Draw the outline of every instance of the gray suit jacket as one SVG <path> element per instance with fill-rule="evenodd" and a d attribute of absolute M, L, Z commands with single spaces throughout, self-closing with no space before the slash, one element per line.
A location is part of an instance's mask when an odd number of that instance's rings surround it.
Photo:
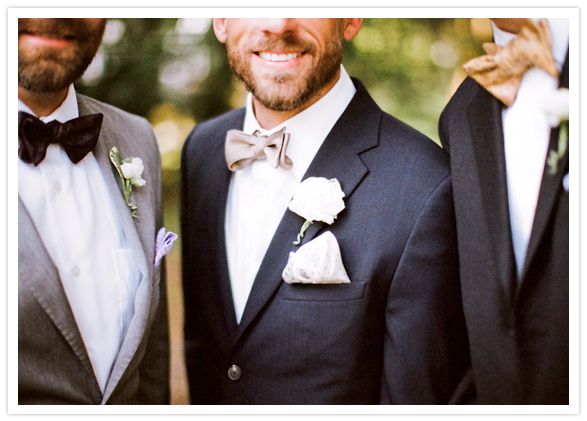
<path fill-rule="evenodd" d="M 62 285 L 57 268 L 49 255 L 25 206 L 19 197 L 19 303 L 18 326 L 19 348 L 18 354 L 19 404 L 166 404 L 169 398 L 169 358 L 167 312 L 165 293 L 164 269 L 153 265 L 156 232 L 162 225 L 160 154 L 153 133 L 148 123 L 142 119 L 82 95 L 78 95 L 80 116 L 96 113 L 104 113 L 104 119 L 99 139 L 94 152 L 112 197 L 121 222 L 143 276 L 136 295 L 135 314 L 115 363 L 104 393 L 100 389 L 93 372 L 92 366 Z M 145 166 L 144 178 L 148 184 L 132 192 L 131 199 L 138 207 L 139 220 L 134 221 L 122 195 L 119 177 L 109 159 L 109 150 L 116 145 L 122 157 L 140 156 Z"/>

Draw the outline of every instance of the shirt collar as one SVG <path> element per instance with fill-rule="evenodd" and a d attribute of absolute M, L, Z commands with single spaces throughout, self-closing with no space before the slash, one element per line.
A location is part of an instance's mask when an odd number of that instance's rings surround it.
<path fill-rule="evenodd" d="M 547 18 L 551 34 L 552 42 L 552 54 L 559 70 L 562 68 L 565 60 L 568 47 L 569 37 L 569 20 L 566 18 Z M 492 21 L 491 24 L 493 31 L 494 40 L 497 45 L 504 46 L 514 39 L 517 35 L 499 29 Z M 539 21 L 539 18 L 534 18 L 535 21 Z"/>
<path fill-rule="evenodd" d="M 75 118 L 79 117 L 79 113 L 76 94 L 73 84 L 71 84 L 68 90 L 68 94 L 62 104 L 48 116 L 42 117 L 39 119 L 45 123 L 55 120 L 63 123 Z M 35 113 L 23 102 L 19 98 L 18 103 L 18 111 L 24 111 L 35 116 Z"/>
<path fill-rule="evenodd" d="M 257 130 L 264 134 L 271 134 L 285 127 L 290 136 L 289 146 L 286 153 L 292 160 L 294 164 L 291 173 L 300 181 L 308 168 L 321 145 L 352 99 L 356 91 L 353 82 L 342 65 L 339 79 L 330 91 L 310 107 L 270 130 L 265 130 L 261 128 L 255 117 L 252 104 L 252 93 L 247 94 L 245 117 L 243 131 L 250 134 Z"/>

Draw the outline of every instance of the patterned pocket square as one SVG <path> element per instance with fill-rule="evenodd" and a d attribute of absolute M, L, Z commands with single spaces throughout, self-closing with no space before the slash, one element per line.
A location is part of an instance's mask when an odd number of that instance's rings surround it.
<path fill-rule="evenodd" d="M 288 283 L 325 284 L 351 283 L 343 264 L 339 246 L 335 236 L 329 230 L 323 234 L 304 245 L 296 252 L 290 253 L 288 262 L 282 274 L 283 280 Z"/>
<path fill-rule="evenodd" d="M 154 265 L 155 267 L 159 265 L 162 259 L 171 249 L 174 242 L 178 237 L 178 235 L 172 232 L 166 232 L 166 230 L 163 226 L 158 232 L 156 239 L 155 250 L 155 256 Z"/>

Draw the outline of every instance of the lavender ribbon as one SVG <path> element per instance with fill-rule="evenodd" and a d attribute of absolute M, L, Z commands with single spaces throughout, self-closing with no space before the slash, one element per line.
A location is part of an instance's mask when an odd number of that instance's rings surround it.
<path fill-rule="evenodd" d="M 155 252 L 155 256 L 154 265 L 155 267 L 159 265 L 162 259 L 171 249 L 174 242 L 178 237 L 178 235 L 172 232 L 167 232 L 164 226 L 158 232 L 156 239 Z"/>

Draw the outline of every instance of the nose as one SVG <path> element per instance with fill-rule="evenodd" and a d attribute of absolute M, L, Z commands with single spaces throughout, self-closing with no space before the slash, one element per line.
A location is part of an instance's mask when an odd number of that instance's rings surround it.
<path fill-rule="evenodd" d="M 296 19 L 286 18 L 277 19 L 269 18 L 260 19 L 261 22 L 260 29 L 264 32 L 276 34 L 282 34 L 288 32 L 292 32 L 296 30 L 297 24 Z"/>

